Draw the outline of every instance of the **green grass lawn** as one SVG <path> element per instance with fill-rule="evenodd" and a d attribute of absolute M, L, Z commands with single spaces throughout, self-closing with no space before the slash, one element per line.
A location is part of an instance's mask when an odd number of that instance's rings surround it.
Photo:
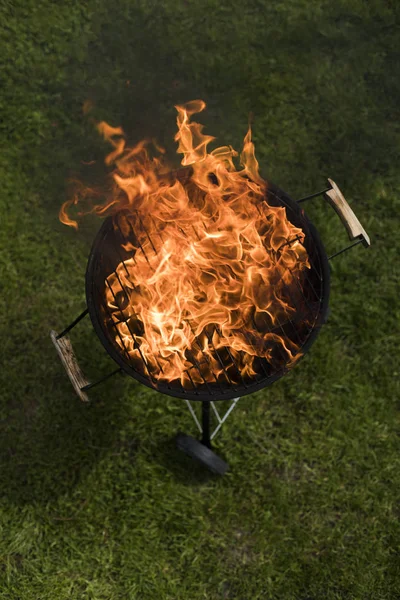
<path fill-rule="evenodd" d="M 388 0 L 251 0 L 247 2 L 219 0 L 87 0 L 0 0 L 0 600 L 195 600 L 200 599 L 375 600 L 400 599 L 400 419 L 399 415 L 400 147 L 400 5 Z M 124 128 L 132 144 L 145 136 L 156 137 L 176 161 L 174 104 L 204 98 L 208 109 L 198 117 L 218 145 L 231 144 L 239 150 L 252 111 L 254 140 L 262 174 L 297 198 L 325 187 L 327 176 L 335 179 L 371 237 L 371 249 L 358 247 L 332 261 L 331 316 L 311 351 L 287 376 L 269 388 L 241 400 L 216 440 L 217 451 L 231 464 L 224 478 L 212 477 L 175 449 L 173 438 L 178 429 L 195 435 L 195 426 L 183 401 L 163 396 L 127 378 L 116 378 L 92 390 L 90 406 L 79 403 L 48 336 L 51 329 L 60 330 L 84 309 L 84 275 L 88 253 L 101 219 L 85 218 L 77 232 L 58 223 L 59 206 L 69 197 L 69 179 L 103 177 L 106 147 L 81 109 L 86 99 L 94 102 L 94 116 Z M 83 321 L 70 335 L 84 371 L 92 378 L 114 368 L 88 321 Z M 330 254 L 347 244 L 347 236 L 335 213 L 320 198 L 307 208 Z M 95 168 L 81 164 L 96 159 Z"/>

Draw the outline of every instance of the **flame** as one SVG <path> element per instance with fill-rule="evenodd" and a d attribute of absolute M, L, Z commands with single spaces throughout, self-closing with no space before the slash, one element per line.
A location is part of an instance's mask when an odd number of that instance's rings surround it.
<path fill-rule="evenodd" d="M 291 366 L 300 358 L 299 346 L 286 334 L 282 325 L 295 315 L 297 309 L 292 299 L 301 279 L 302 272 L 310 266 L 304 244 L 305 233 L 288 220 L 285 208 L 270 206 L 266 200 L 267 183 L 260 177 L 249 125 L 240 156 L 241 170 L 237 170 L 232 159 L 239 154 L 230 146 L 222 146 L 208 152 L 208 145 L 215 138 L 203 134 L 201 125 L 191 121 L 191 115 L 205 110 L 205 102 L 196 100 L 176 107 L 178 132 L 175 136 L 185 169 L 172 173 L 163 159 L 150 153 L 151 140 L 144 140 L 127 149 L 123 130 L 103 122 L 98 124 L 98 130 L 115 148 L 106 158 L 106 164 L 115 164 L 112 175 L 113 188 L 103 204 L 96 204 L 88 210 L 100 215 L 114 214 L 114 223 L 128 240 L 123 246 L 126 257 L 106 279 L 104 292 L 107 309 L 104 318 L 115 330 L 115 341 L 138 370 L 150 376 L 153 383 L 179 381 L 185 388 L 218 382 L 242 382 L 252 378 L 260 368 L 260 358 L 264 358 L 274 369 Z M 66 213 L 70 206 L 88 198 L 88 191 L 79 194 L 63 205 L 59 218 L 67 225 L 78 226 Z M 153 142 L 156 152 L 165 152 Z"/>

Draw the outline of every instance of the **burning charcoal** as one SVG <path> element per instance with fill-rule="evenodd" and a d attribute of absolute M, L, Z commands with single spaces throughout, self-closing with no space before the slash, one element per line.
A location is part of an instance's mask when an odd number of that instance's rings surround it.
<path fill-rule="evenodd" d="M 132 335 L 139 336 L 143 336 L 145 332 L 145 328 L 143 322 L 136 318 L 137 317 L 132 317 L 127 320 L 127 322 L 128 328 Z"/>

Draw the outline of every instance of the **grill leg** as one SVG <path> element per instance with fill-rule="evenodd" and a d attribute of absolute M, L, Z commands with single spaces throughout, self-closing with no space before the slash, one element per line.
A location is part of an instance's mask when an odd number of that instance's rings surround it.
<path fill-rule="evenodd" d="M 225 474 L 228 468 L 228 464 L 211 449 L 210 424 L 210 401 L 201 401 L 202 409 L 202 425 L 201 427 L 202 437 L 200 441 L 189 435 L 179 432 L 176 437 L 176 444 L 178 448 L 186 454 L 200 462 L 211 471 L 216 474 L 221 475 Z"/>
<path fill-rule="evenodd" d="M 202 436 L 201 443 L 205 445 L 207 448 L 211 449 L 210 428 L 210 401 L 202 401 Z"/>

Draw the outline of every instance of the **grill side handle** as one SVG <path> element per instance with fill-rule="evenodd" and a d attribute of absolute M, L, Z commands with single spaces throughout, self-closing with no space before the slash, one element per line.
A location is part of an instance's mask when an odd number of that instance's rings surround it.
<path fill-rule="evenodd" d="M 333 180 L 328 178 L 329 187 L 319 192 L 308 195 L 298 200 L 297 203 L 301 203 L 315 197 L 323 195 L 326 200 L 333 208 L 338 215 L 347 231 L 350 239 L 353 243 L 328 257 L 329 260 L 346 251 L 356 245 L 362 243 L 366 247 L 370 247 L 370 239 L 368 235 L 343 195 L 339 188 Z"/>
<path fill-rule="evenodd" d="M 368 235 L 343 195 L 339 188 L 333 180 L 328 178 L 328 181 L 332 188 L 324 192 L 325 198 L 339 216 L 349 236 L 351 241 L 358 240 L 366 247 L 370 247 L 370 239 Z"/>

